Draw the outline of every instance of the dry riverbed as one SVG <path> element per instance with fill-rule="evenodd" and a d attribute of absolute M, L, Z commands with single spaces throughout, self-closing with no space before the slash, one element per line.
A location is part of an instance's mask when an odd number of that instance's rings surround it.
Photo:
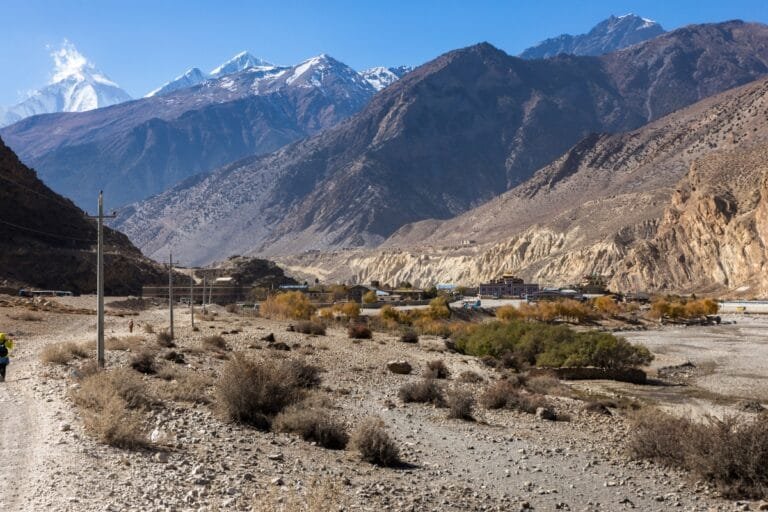
<path fill-rule="evenodd" d="M 422 337 L 417 344 L 403 344 L 393 335 L 374 333 L 374 339 L 353 343 L 341 328 L 331 328 L 324 337 L 287 332 L 288 322 L 238 316 L 216 307 L 217 316 L 208 321 L 198 321 L 199 331 L 192 332 L 186 310 L 176 312 L 177 350 L 185 355 L 183 369 L 214 377 L 235 350 L 260 358 L 297 358 L 323 368 L 321 390 L 334 402 L 334 412 L 351 431 L 365 416 L 380 416 L 400 447 L 404 466 L 384 469 L 362 461 L 354 450 L 328 450 L 287 434 L 266 433 L 222 421 L 211 405 L 165 399 L 153 406 L 144 419 L 159 449 L 133 452 L 101 445 L 83 428 L 82 418 L 68 396 L 77 383 L 74 366 L 43 365 L 38 356 L 45 345 L 67 341 L 81 342 L 95 339 L 95 317 L 83 311 L 29 311 L 28 306 L 7 304 L 0 308 L 0 330 L 12 333 L 18 343 L 7 381 L 0 389 L 0 445 L 2 449 L 0 510 L 338 510 L 581 510 L 740 510 L 748 503 L 723 500 L 708 485 L 650 463 L 629 461 L 624 452 L 631 425 L 626 411 L 614 410 L 610 417 L 583 411 L 583 402 L 570 398 L 552 397 L 557 412 L 570 415 L 570 421 L 545 421 L 517 411 L 475 409 L 475 422 L 447 419 L 445 409 L 419 404 L 403 404 L 396 395 L 401 385 L 419 379 L 428 360 L 443 359 L 453 375 L 444 385 L 464 388 L 477 395 L 499 376 L 474 358 L 446 352 L 439 338 Z M 710 406 L 712 397 L 727 396 L 734 400 L 715 400 L 717 407 L 736 410 L 736 397 L 764 398 L 768 375 L 768 319 L 746 317 L 734 325 L 627 333 L 629 340 L 645 343 L 657 356 L 654 368 L 691 361 L 707 370 L 685 386 L 671 386 L 673 397 L 653 396 L 652 400 L 668 407 Z M 151 308 L 134 316 L 107 316 L 107 337 L 126 338 L 129 319 L 134 321 L 135 348 L 107 351 L 108 366 L 127 365 L 140 344 L 154 345 L 154 336 L 142 330 L 147 323 L 159 330 L 168 324 L 165 311 Z M 576 387 L 602 393 L 631 394 L 635 387 L 583 381 Z M 226 352 L 200 351 L 202 337 L 220 333 L 228 345 Z M 387 360 L 408 360 L 416 371 L 411 375 L 396 375 L 386 371 Z M 468 369 L 484 377 L 481 383 L 462 383 L 455 377 Z M 93 297 L 60 299 L 76 308 L 93 308 Z M 270 333 L 292 350 L 275 350 L 259 339 Z M 151 375 L 142 377 L 154 390 L 166 385 Z"/>

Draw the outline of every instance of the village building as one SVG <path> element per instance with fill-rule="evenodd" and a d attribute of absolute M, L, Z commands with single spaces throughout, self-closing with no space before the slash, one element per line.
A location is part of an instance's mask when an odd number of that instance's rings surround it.
<path fill-rule="evenodd" d="M 523 279 L 509 273 L 505 273 L 499 278 L 491 280 L 489 283 L 483 283 L 479 285 L 479 296 L 487 298 L 524 298 L 531 294 L 539 291 L 539 285 L 535 283 L 525 283 Z"/>

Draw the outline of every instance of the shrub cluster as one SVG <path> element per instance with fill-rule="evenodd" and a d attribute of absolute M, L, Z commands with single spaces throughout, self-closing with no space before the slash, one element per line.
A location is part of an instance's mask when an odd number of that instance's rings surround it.
<path fill-rule="evenodd" d="M 318 322 L 310 321 L 300 321 L 294 326 L 294 330 L 301 333 L 315 335 L 326 335 L 326 329 L 324 325 Z"/>
<path fill-rule="evenodd" d="M 540 395 L 528 393 L 523 390 L 520 383 L 510 379 L 507 379 L 498 381 L 487 388 L 480 398 L 480 403 L 485 407 L 489 409 L 500 409 L 504 408 L 508 409 L 517 410 L 531 414 L 535 413 L 538 407 L 547 407 L 545 399 Z"/>
<path fill-rule="evenodd" d="M 717 302 L 711 299 L 697 299 L 688 300 L 681 298 L 659 298 L 654 300 L 651 306 L 651 317 L 659 319 L 665 318 L 676 319 L 703 317 L 703 316 L 716 314 L 719 309 Z"/>
<path fill-rule="evenodd" d="M 305 441 L 313 441 L 323 447 L 331 449 L 342 449 L 346 447 L 349 437 L 343 425 L 333 419 L 325 409 L 329 405 L 322 400 L 306 400 L 302 402 L 288 407 L 275 418 L 273 425 L 274 430 L 278 431 L 299 434 Z"/>
<path fill-rule="evenodd" d="M 318 311 L 318 315 L 324 320 L 341 320 L 346 319 L 353 320 L 359 318 L 360 314 L 360 305 L 354 302 L 337 303 L 330 307 L 322 308 Z"/>
<path fill-rule="evenodd" d="M 297 291 L 291 291 L 269 296 L 260 306 L 260 313 L 264 316 L 270 318 L 274 317 L 278 318 L 300 320 L 309 320 L 316 309 L 310 302 L 306 295 Z"/>
<path fill-rule="evenodd" d="M 218 405 L 226 418 L 262 429 L 269 429 L 272 419 L 285 408 L 304 399 L 306 388 L 318 385 L 320 380 L 314 367 L 309 368 L 301 362 L 284 360 L 259 362 L 247 358 L 241 354 L 237 354 L 226 363 L 216 385 L 216 396 Z"/>
<path fill-rule="evenodd" d="M 746 420 L 733 416 L 722 419 L 707 417 L 701 424 L 686 418 L 673 417 L 655 410 L 637 416 L 633 437 L 629 443 L 629 452 L 634 458 L 654 460 L 665 465 L 684 469 L 694 473 L 697 477 L 715 483 L 725 496 L 735 498 L 762 498 L 768 493 L 768 424 L 763 416 L 753 420 Z"/>
<path fill-rule="evenodd" d="M 503 322 L 496 321 L 481 324 L 472 329 L 460 334 L 456 338 L 456 347 L 459 351 L 469 355 L 498 357 L 508 352 L 514 357 L 529 364 L 546 367 L 569 367 L 590 366 L 613 369 L 631 367 L 647 364 L 653 359 L 652 354 L 643 346 L 631 344 L 624 339 L 608 333 L 594 331 L 578 332 L 564 325 L 550 325 L 542 323 L 517 321 Z"/>
<path fill-rule="evenodd" d="M 72 392 L 73 401 L 83 410 L 84 426 L 104 443 L 117 447 L 131 449 L 146 447 L 149 443 L 147 439 L 142 416 L 138 409 L 148 407 L 152 400 L 144 383 L 136 374 L 126 369 L 97 372 L 83 379 L 79 387 Z"/>
<path fill-rule="evenodd" d="M 354 339 L 372 339 L 372 332 L 370 328 L 366 325 L 361 323 L 352 323 L 348 328 L 348 337 Z"/>
<path fill-rule="evenodd" d="M 405 403 L 431 403 L 441 408 L 445 404 L 445 400 L 442 389 L 434 379 L 428 377 L 416 382 L 405 383 L 400 389 L 398 393 L 399 398 Z"/>
<path fill-rule="evenodd" d="M 447 397 L 447 405 L 449 409 L 448 416 L 450 418 L 467 420 L 469 421 L 473 420 L 473 410 L 475 401 L 471 393 L 463 390 L 454 389 L 448 392 Z"/>
<path fill-rule="evenodd" d="M 380 418 L 374 417 L 370 417 L 365 419 L 353 433 L 351 443 L 354 448 L 359 451 L 363 459 L 371 463 L 383 466 L 395 466 L 400 463 L 399 450 L 396 444 L 389 435 L 386 430 L 384 423 Z"/>
<path fill-rule="evenodd" d="M 448 368 L 443 360 L 434 360 L 427 363 L 426 376 L 437 379 L 446 379 L 450 376 L 450 372 Z"/>
<path fill-rule="evenodd" d="M 56 364 L 65 365 L 72 360 L 86 358 L 89 356 L 89 352 L 83 344 L 78 344 L 74 342 L 64 342 L 46 345 L 43 349 L 40 357 L 42 362 L 52 364 Z"/>

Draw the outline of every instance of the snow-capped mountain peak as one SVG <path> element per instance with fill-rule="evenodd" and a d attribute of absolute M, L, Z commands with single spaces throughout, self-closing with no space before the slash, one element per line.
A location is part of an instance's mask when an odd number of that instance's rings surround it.
<path fill-rule="evenodd" d="M 76 49 L 74 44 L 66 40 L 61 46 L 50 53 L 55 65 L 49 85 L 30 94 L 28 98 L 0 113 L 0 126 L 8 125 L 30 116 L 39 114 L 61 112 L 80 112 L 116 104 L 132 99 L 128 94 Z"/>
<path fill-rule="evenodd" d="M 182 89 L 183 89 L 197 85 L 208 79 L 208 76 L 198 68 L 194 67 L 186 71 L 186 72 L 145 95 L 145 97 L 160 96 Z"/>
<path fill-rule="evenodd" d="M 406 74 L 414 69 L 410 66 L 402 66 L 386 68 L 386 67 L 379 66 L 364 70 L 360 73 L 363 77 L 369 83 L 378 91 L 383 89 L 399 79 Z"/>
<path fill-rule="evenodd" d="M 210 77 L 218 77 L 242 71 L 251 68 L 270 68 L 275 66 L 273 64 L 265 60 L 254 56 L 246 51 L 244 51 L 239 53 L 221 65 L 213 69 L 210 73 Z"/>

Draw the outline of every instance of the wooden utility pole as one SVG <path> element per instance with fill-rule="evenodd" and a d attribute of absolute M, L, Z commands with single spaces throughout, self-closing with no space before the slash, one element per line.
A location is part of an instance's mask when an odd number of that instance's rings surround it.
<path fill-rule="evenodd" d="M 173 293 L 173 270 L 172 251 L 169 254 L 169 317 L 170 325 L 169 332 L 171 339 L 174 339 L 174 325 L 173 304 L 174 300 Z"/>
<path fill-rule="evenodd" d="M 194 331 L 195 324 L 194 321 L 194 279 L 193 274 L 194 276 L 194 271 L 190 270 L 190 288 L 189 301 L 190 309 L 191 325 Z"/>
<path fill-rule="evenodd" d="M 103 191 L 100 191 L 98 198 L 98 215 L 89 217 L 97 220 L 97 363 L 99 368 L 103 369 L 105 365 L 104 346 L 104 279 L 103 256 L 104 247 L 103 240 L 103 218 L 115 218 L 115 213 L 105 216 L 103 212 Z"/>

